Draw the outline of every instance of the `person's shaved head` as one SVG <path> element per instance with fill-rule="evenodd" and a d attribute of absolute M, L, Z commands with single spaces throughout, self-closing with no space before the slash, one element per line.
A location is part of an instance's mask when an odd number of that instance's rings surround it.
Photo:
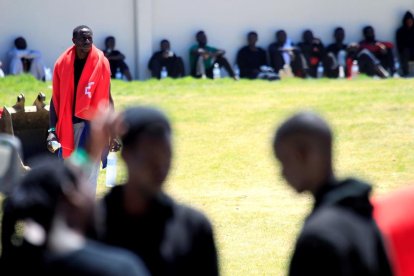
<path fill-rule="evenodd" d="M 332 175 L 332 133 L 331 129 L 326 121 L 316 114 L 311 112 L 302 112 L 294 115 L 283 122 L 276 132 L 273 143 L 273 148 L 277 158 L 281 163 L 282 167 L 282 173 L 285 178 L 298 192 L 307 191 L 315 192 L 323 182 L 328 180 Z"/>
<path fill-rule="evenodd" d="M 311 143 L 318 147 L 325 152 L 330 152 L 332 144 L 332 132 L 329 126 L 326 121 L 316 114 L 311 112 L 302 112 L 292 116 L 283 123 L 278 129 L 275 136 L 274 143 L 274 147 L 284 139 L 289 140 L 297 144 L 297 146 Z"/>

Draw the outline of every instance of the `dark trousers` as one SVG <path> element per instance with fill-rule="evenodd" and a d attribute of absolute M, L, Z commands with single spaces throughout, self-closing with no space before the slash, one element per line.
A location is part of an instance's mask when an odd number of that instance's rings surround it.
<path fill-rule="evenodd" d="M 409 63 L 410 61 L 414 61 L 414 48 L 406 48 L 402 50 L 404 51 L 399 52 L 399 58 L 403 76 L 407 76 L 409 73 Z"/>
<path fill-rule="evenodd" d="M 392 51 L 388 49 L 387 53 L 374 55 L 373 53 L 367 53 L 367 50 L 363 50 L 358 56 L 359 71 L 368 75 L 368 76 L 372 76 L 377 75 L 383 78 L 388 76 L 386 73 L 391 74 L 391 75 L 395 73 L 394 58 Z"/>
<path fill-rule="evenodd" d="M 152 77 L 160 79 L 161 75 L 161 71 L 163 67 L 166 67 L 168 73 L 168 77 L 175 78 L 183 77 L 185 74 L 184 65 L 183 61 L 181 57 L 171 57 L 169 58 L 155 59 L 150 62 L 149 66 L 152 76 Z"/>
<path fill-rule="evenodd" d="M 293 74 L 298 77 L 305 77 L 303 62 L 299 51 L 294 50 L 292 55 L 291 57 L 291 61 L 290 65 L 292 69 Z M 285 65 L 285 61 L 283 57 L 283 51 L 274 51 L 271 57 L 271 60 L 274 67 L 275 72 L 277 73 L 282 69 L 283 69 Z"/>

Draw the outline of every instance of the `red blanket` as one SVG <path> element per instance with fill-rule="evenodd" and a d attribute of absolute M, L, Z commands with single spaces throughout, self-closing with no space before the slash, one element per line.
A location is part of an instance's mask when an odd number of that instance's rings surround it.
<path fill-rule="evenodd" d="M 77 91 L 74 91 L 74 63 L 76 54 L 75 45 L 65 51 L 58 59 L 54 67 L 53 84 L 53 95 L 52 97 L 58 120 L 56 127 L 56 134 L 62 146 L 62 153 L 64 158 L 68 158 L 75 148 L 74 141 L 74 135 L 72 119 L 73 113 L 75 109 L 75 116 L 87 120 L 91 120 L 99 105 L 102 104 L 109 106 L 110 80 L 110 68 L 108 60 L 100 50 L 93 46 L 88 56 L 77 87 Z M 76 93 L 76 105 L 74 110 L 73 107 L 74 93 Z"/>

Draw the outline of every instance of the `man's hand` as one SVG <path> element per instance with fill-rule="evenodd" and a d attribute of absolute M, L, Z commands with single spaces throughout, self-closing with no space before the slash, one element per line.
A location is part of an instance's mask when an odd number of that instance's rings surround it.
<path fill-rule="evenodd" d="M 50 132 L 47 138 L 47 148 L 51 153 L 55 153 L 56 151 L 59 147 L 56 147 L 56 144 L 57 146 L 59 142 L 55 133 L 56 132 Z"/>
<path fill-rule="evenodd" d="M 86 150 L 89 154 L 92 159 L 96 161 L 100 161 L 102 150 L 109 145 L 112 151 L 120 151 L 120 143 L 118 139 L 112 137 L 118 137 L 122 135 L 125 131 L 125 127 L 123 124 L 123 119 L 121 115 L 111 110 L 105 109 L 99 106 L 97 116 L 91 122 L 91 131 L 89 139 L 86 145 Z"/>

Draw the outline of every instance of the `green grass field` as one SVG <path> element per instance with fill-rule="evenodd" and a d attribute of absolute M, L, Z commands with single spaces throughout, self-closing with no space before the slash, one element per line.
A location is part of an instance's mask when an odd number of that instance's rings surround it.
<path fill-rule="evenodd" d="M 280 177 L 278 167 L 272 155 L 270 143 L 276 126 L 287 116 L 298 110 L 309 109 L 317 111 L 330 121 L 336 134 L 335 153 L 335 166 L 339 176 L 355 175 L 373 183 L 375 194 L 382 194 L 408 184 L 414 179 L 414 80 L 395 79 L 387 80 L 373 80 L 362 77 L 357 80 L 288 80 L 280 82 L 216 80 L 195 80 L 191 79 L 136 82 L 130 83 L 114 81 L 111 87 L 118 111 L 129 105 L 141 104 L 160 107 L 173 119 L 175 152 L 173 168 L 166 186 L 167 191 L 180 201 L 193 205 L 207 213 L 214 224 L 220 257 L 222 275 L 282 275 L 286 273 L 295 238 L 312 203 L 309 195 L 296 195 Z M 38 82 L 27 76 L 0 78 L 0 105 L 13 105 L 18 92 L 24 92 L 29 103 L 42 90 L 50 100 L 51 91 L 50 84 Z M 99 195 L 105 192 L 103 172 L 100 179 Z M 121 169 L 119 182 L 126 178 L 125 171 Z"/>

